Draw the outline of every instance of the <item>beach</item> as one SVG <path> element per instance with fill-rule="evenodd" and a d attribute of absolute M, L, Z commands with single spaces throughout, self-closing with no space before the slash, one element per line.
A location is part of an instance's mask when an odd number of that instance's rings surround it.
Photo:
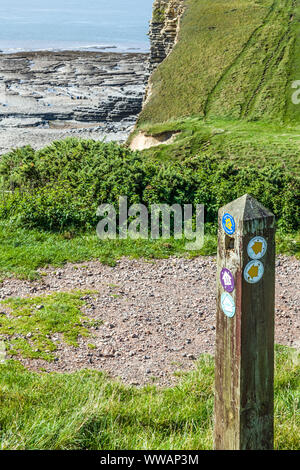
<path fill-rule="evenodd" d="M 65 51 L 55 52 L 41 51 L 39 52 L 24 52 L 0 55 L 0 155 L 13 148 L 28 145 L 38 149 L 56 140 L 72 137 L 124 142 L 133 128 L 137 117 L 141 109 L 147 78 L 147 69 L 148 53 L 132 53 Z"/>

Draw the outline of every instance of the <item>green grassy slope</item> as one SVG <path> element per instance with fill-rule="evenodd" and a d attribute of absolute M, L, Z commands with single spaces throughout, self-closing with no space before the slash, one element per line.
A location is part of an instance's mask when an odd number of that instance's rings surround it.
<path fill-rule="evenodd" d="M 179 40 L 172 53 L 158 68 L 152 78 L 152 96 L 139 117 L 139 125 L 147 123 L 160 123 L 172 119 L 196 115 L 201 117 L 222 118 L 290 122 L 300 122 L 300 105 L 292 104 L 292 83 L 300 78 L 300 48 L 300 0 L 210 0 L 186 0 L 187 9 L 182 20 Z"/>
<path fill-rule="evenodd" d="M 203 162 L 212 158 L 216 160 L 220 167 L 229 163 L 236 172 L 243 168 L 264 170 L 267 166 L 275 170 L 268 173 L 268 181 L 276 184 L 276 168 L 280 167 L 283 172 L 293 176 L 298 182 L 300 156 L 300 0 L 185 0 L 186 9 L 182 18 L 178 41 L 172 52 L 159 66 L 151 77 L 150 95 L 139 117 L 135 131 L 128 140 L 129 145 L 139 131 L 162 142 L 172 136 L 171 140 L 144 150 L 142 155 L 149 160 L 154 159 L 164 163 L 174 159 L 183 162 L 200 157 Z M 293 201 L 297 201 L 299 190 L 295 185 L 292 195 Z M 239 195 L 254 191 L 244 186 L 239 189 Z M 266 186 L 262 193 L 255 195 L 259 200 L 269 192 Z"/>
<path fill-rule="evenodd" d="M 171 159 L 177 159 L 181 160 L 198 155 L 217 158 L 220 162 L 225 161 L 230 162 L 237 167 L 249 166 L 262 168 L 266 165 L 282 164 L 286 171 L 296 176 L 299 164 L 300 138 L 300 125 L 294 125 L 280 124 L 262 121 L 249 122 L 244 120 L 236 120 L 209 118 L 201 118 L 194 116 L 155 124 L 141 123 L 139 129 L 149 135 L 155 136 L 164 133 L 178 132 L 173 141 L 167 145 L 161 145 L 143 151 L 144 156 L 157 158 L 163 161 Z"/>

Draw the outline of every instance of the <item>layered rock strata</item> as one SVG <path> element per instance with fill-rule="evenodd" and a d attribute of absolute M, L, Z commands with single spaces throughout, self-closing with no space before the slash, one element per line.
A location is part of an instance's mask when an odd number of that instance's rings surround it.
<path fill-rule="evenodd" d="M 151 43 L 151 47 L 149 63 L 149 69 L 150 73 L 154 71 L 159 64 L 169 55 L 176 43 L 180 26 L 180 20 L 184 11 L 184 0 L 155 0 L 153 6 L 153 15 L 152 20 L 150 23 L 150 28 L 149 35 Z"/>
<path fill-rule="evenodd" d="M 148 103 L 152 93 L 152 85 L 151 76 L 158 66 L 172 51 L 177 41 L 180 28 L 180 22 L 185 9 L 185 0 L 155 0 L 153 6 L 153 15 L 150 24 L 149 35 L 151 43 L 148 72 L 149 80 L 144 94 L 143 107 Z M 154 138 L 140 131 L 135 133 L 130 142 L 130 148 L 133 150 L 143 150 L 158 145 L 171 143 L 175 135 L 163 134 Z"/>
<path fill-rule="evenodd" d="M 81 52 L 39 52 L 7 55 L 0 55 L 0 154 L 13 147 L 29 144 L 37 148 L 57 139 L 73 136 L 88 138 L 125 141 L 141 109 L 146 82 L 148 54 L 129 54 Z"/>

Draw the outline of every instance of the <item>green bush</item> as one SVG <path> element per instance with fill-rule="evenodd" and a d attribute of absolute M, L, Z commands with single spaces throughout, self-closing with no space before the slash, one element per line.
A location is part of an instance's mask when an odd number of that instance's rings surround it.
<path fill-rule="evenodd" d="M 81 194 L 67 182 L 61 182 L 49 183 L 35 190 L 28 190 L 24 192 L 17 189 L 10 194 L 5 196 L 2 207 L 0 206 L 0 214 L 5 218 L 10 218 L 20 226 L 23 225 L 29 228 L 35 227 L 55 231 L 59 231 L 69 227 L 86 228 L 93 223 L 96 224 L 96 212 L 97 208 L 89 194 Z M 3 214 L 1 213 L 2 208 Z"/>
<path fill-rule="evenodd" d="M 216 223 L 218 208 L 248 192 L 275 213 L 279 225 L 285 232 L 299 229 L 299 205 L 296 200 L 299 195 L 299 182 L 296 177 L 288 174 L 282 165 L 270 165 L 263 168 L 238 168 L 232 163 L 222 163 L 216 158 L 204 154 L 181 161 L 173 161 L 161 162 L 154 159 L 146 159 L 142 153 L 132 151 L 115 143 L 108 143 L 67 139 L 37 151 L 27 147 L 13 151 L 3 156 L 0 165 L 2 196 L 0 203 L 0 217 L 6 219 L 12 219 L 21 225 L 49 230 L 62 230 L 73 227 L 85 229 L 97 224 L 96 210 L 101 203 L 113 203 L 117 208 L 119 196 L 127 196 L 129 205 L 135 203 L 143 203 L 148 206 L 155 203 L 177 204 L 204 204 L 206 209 L 206 222 Z"/>

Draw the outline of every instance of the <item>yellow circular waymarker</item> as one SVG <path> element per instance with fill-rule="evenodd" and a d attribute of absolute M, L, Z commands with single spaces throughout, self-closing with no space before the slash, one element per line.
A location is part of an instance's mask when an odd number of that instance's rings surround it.
<path fill-rule="evenodd" d="M 249 262 L 245 268 L 244 273 L 244 277 L 247 282 L 251 284 L 255 284 L 261 280 L 264 274 L 264 266 L 261 261 L 257 260 L 252 260 L 254 261 Z"/>
<path fill-rule="evenodd" d="M 267 241 L 262 237 L 258 236 L 253 238 L 252 238 L 248 245 L 247 251 L 248 255 L 251 259 L 260 259 L 266 254 L 267 250 Z"/>

